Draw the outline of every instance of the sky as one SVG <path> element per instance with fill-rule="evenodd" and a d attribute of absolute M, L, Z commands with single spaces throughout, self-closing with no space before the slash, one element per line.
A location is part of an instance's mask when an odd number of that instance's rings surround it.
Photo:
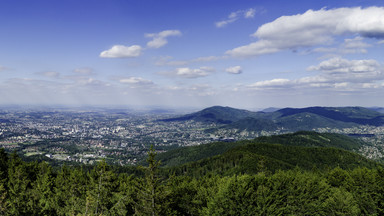
<path fill-rule="evenodd" d="M 368 0 L 319 0 L 297 1 L 276 0 L 270 1 L 247 0 L 34 0 L 0 0 L 0 105 L 58 105 L 204 107 L 217 105 L 251 109 L 273 107 L 342 106 L 384 106 L 384 2 Z"/>

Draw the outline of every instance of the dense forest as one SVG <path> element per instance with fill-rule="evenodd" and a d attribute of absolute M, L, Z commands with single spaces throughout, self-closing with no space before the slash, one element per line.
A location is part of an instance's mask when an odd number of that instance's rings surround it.
<path fill-rule="evenodd" d="M 147 165 L 137 168 L 111 167 L 104 160 L 93 167 L 53 167 L 46 162 L 24 162 L 16 153 L 8 154 L 1 148 L 0 153 L 0 215 L 7 215 L 384 215 L 384 169 L 378 165 L 370 168 L 357 166 L 350 169 L 343 169 L 339 167 L 319 169 L 315 167 L 309 170 L 298 167 L 292 169 L 271 171 L 259 164 L 260 169 L 253 172 L 236 174 L 219 174 L 211 172 L 207 172 L 199 176 L 193 176 L 173 173 L 168 169 L 160 167 L 160 162 L 155 159 L 155 152 L 152 147 L 148 154 Z"/>

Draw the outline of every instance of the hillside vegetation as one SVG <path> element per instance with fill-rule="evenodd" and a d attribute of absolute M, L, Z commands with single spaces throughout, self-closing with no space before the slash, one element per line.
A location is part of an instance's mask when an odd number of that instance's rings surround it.
<path fill-rule="evenodd" d="M 253 143 L 231 149 L 223 154 L 216 156 L 189 163 L 176 167 L 170 168 L 170 172 L 178 175 L 183 174 L 191 175 L 197 177 L 205 175 L 209 173 L 213 173 L 221 175 L 246 174 L 255 174 L 259 172 L 268 171 L 273 173 L 279 170 L 287 170 L 297 168 L 304 170 L 320 169 L 318 170 L 331 169 L 338 167 L 345 169 L 351 169 L 359 167 L 367 167 L 372 168 L 377 166 L 378 164 L 363 157 L 355 153 L 335 148 L 322 148 L 291 146 L 285 146 L 277 144 Z"/>
<path fill-rule="evenodd" d="M 103 161 L 90 169 L 64 166 L 56 170 L 45 162 L 24 162 L 15 154 L 8 155 L 0 148 L 0 211 L 2 215 L 201 215 L 353 215 L 384 215 L 384 169 L 353 154 L 345 154 L 343 150 L 332 148 L 313 148 L 272 144 L 248 144 L 233 149 L 222 155 L 208 159 L 206 164 L 199 160 L 199 166 L 191 167 L 176 175 L 174 170 L 160 169 L 158 161 L 154 160 L 155 153 L 152 148 L 148 155 L 148 165 L 137 170 L 131 175 L 108 165 Z M 212 170 L 195 177 L 187 175 L 191 168 L 197 172 L 200 165 L 209 166 L 209 164 L 215 164 Z M 321 170 L 314 168 L 310 169 L 312 159 L 325 163 L 331 167 Z M 228 157 L 240 158 L 228 172 L 221 172 L 221 168 L 227 166 Z M 352 169 L 341 169 L 348 163 L 355 164 L 360 161 L 360 166 Z M 303 158 L 293 157 L 293 151 L 299 151 L 298 155 L 307 156 Z M 253 174 L 243 174 L 248 173 L 253 168 Z M 342 164 L 341 168 L 335 164 Z M 273 172 L 269 169 L 278 169 Z M 279 150 L 288 151 L 284 153 Z"/>
<path fill-rule="evenodd" d="M 357 139 L 348 137 L 344 135 L 328 133 L 321 133 L 313 132 L 303 131 L 294 133 L 274 136 L 260 137 L 253 140 L 240 141 L 236 142 L 218 142 L 197 146 L 187 147 L 175 149 L 159 155 L 158 154 L 157 159 L 162 161 L 162 166 L 168 167 L 173 166 L 177 166 L 188 162 L 192 162 L 222 154 L 231 149 L 241 146 L 246 145 L 263 143 L 266 144 L 280 144 L 284 146 L 318 147 L 329 147 L 340 148 L 344 150 L 357 150 L 362 145 L 368 145 Z"/>

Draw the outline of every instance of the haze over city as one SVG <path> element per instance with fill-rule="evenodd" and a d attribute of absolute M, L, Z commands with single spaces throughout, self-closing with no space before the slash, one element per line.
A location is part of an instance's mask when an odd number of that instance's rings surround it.
<path fill-rule="evenodd" d="M 0 105 L 98 105 L 106 106 L 125 105 L 129 106 L 204 107 L 215 105 L 231 106 L 241 108 L 325 106 L 384 106 L 384 101 L 380 100 L 384 92 L 384 1 L 253 1 L 249 0 L 231 1 L 198 0 L 192 1 L 168 0 L 164 1 L 84 0 L 55 1 L 47 0 L 2 0 L 0 4 Z"/>

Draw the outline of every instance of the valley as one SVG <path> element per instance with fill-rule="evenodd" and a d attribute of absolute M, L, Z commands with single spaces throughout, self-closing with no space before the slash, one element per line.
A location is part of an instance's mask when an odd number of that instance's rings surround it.
<path fill-rule="evenodd" d="M 213 142 L 233 142 L 243 140 L 252 140 L 259 137 L 284 134 L 304 130 L 326 133 L 344 134 L 355 137 L 363 141 L 360 147 L 353 150 L 368 158 L 381 161 L 384 154 L 384 125 L 382 125 L 382 114 L 374 110 L 358 107 L 333 108 L 329 107 L 317 107 L 298 109 L 279 109 L 272 112 L 255 112 L 227 107 L 214 106 L 189 114 L 182 114 L 167 110 L 141 111 L 122 109 L 33 109 L 29 110 L 21 109 L 2 109 L 0 113 L 0 146 L 10 152 L 15 151 L 29 159 L 49 160 L 55 163 L 79 163 L 92 164 L 103 159 L 112 164 L 121 165 L 135 165 L 145 157 L 149 147 L 153 145 L 158 153 L 164 152 L 181 147 L 196 146 Z"/>

